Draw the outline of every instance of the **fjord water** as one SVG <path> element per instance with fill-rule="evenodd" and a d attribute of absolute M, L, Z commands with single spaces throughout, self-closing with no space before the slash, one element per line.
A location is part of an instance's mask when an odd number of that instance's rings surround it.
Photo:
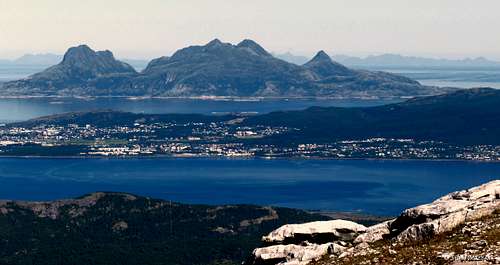
<path fill-rule="evenodd" d="M 500 179 L 500 163 L 489 163 L 426 161 L 314 160 L 265 160 L 257 159 L 239 160 L 217 159 L 84 159 L 0 158 L 0 199 L 35 200 L 48 200 L 73 197 L 96 191 L 119 191 L 189 203 L 216 204 L 248 203 L 255 204 L 268 204 L 314 210 L 357 211 L 381 215 L 395 215 L 402 209 L 428 202 L 446 193 L 480 184 L 493 179 Z M 232 112 L 246 112 L 265 113 L 273 111 L 302 109 L 312 106 L 339 106 L 343 107 L 380 105 L 395 102 L 380 100 L 261 100 L 233 101 L 182 99 L 154 99 L 132 100 L 124 98 L 91 99 L 43 98 L 9 99 L 0 99 L 0 123 L 25 120 L 41 116 L 72 111 L 84 111 L 100 109 L 110 109 L 142 113 L 191 113 L 214 114 Z M 461 87 L 488 86 L 500 88 L 496 73 L 474 73 L 469 74 L 437 71 L 416 72 L 412 70 L 401 70 L 400 73 L 415 78 L 425 84 Z M 0 66 L 0 82 L 24 77 L 35 70 L 4 69 Z"/>
<path fill-rule="evenodd" d="M 435 69 L 431 68 L 427 69 L 424 68 L 420 69 L 406 69 L 402 68 L 394 69 L 383 69 L 376 69 L 379 70 L 400 74 L 418 81 L 422 84 L 431 86 L 448 87 L 468 88 L 479 87 L 490 87 L 500 89 L 500 68 L 475 68 Z"/>
<path fill-rule="evenodd" d="M 139 113 L 190 113 L 213 114 L 221 114 L 233 112 L 267 113 L 272 111 L 293 110 L 298 110 L 313 106 L 327 106 L 350 107 L 372 106 L 398 102 L 395 100 L 340 100 L 299 99 L 251 100 L 212 100 L 190 99 L 144 99 L 136 100 L 125 98 L 98 98 L 88 99 L 66 98 L 4 98 L 0 100 L 0 123 L 5 123 L 17 121 L 22 121 L 42 116 L 75 111 L 85 111 L 109 109 L 123 111 Z"/>
<path fill-rule="evenodd" d="M 363 160 L 278 160 L 244 159 L 86 159 L 0 158 L 0 199 L 33 200 L 48 200 L 75 197 L 91 192 L 100 191 L 120 191 L 187 203 L 208 204 L 247 204 L 274 205 L 314 210 L 353 211 L 382 215 L 394 215 L 405 208 L 428 202 L 449 192 L 467 188 L 495 179 L 500 179 L 500 163 L 482 163 L 451 161 L 385 161 Z"/>

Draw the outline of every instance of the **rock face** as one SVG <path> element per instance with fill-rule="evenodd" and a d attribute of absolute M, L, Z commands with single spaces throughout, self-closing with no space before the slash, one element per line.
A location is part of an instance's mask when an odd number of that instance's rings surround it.
<path fill-rule="evenodd" d="M 450 232 L 461 225 L 468 224 L 484 217 L 491 216 L 500 209 L 500 180 L 496 180 L 464 191 L 454 192 L 442 197 L 431 203 L 405 210 L 399 217 L 367 228 L 361 225 L 352 222 L 340 220 L 315 222 L 282 226 L 263 238 L 264 244 L 275 244 L 254 251 L 249 263 L 254 264 L 306 264 L 328 254 L 340 259 L 379 254 L 370 244 L 383 240 L 389 240 L 393 245 L 410 244 L 431 238 L 436 235 Z M 472 233 L 477 230 L 469 229 L 463 233 Z M 484 242 L 477 241 L 477 245 L 483 246 Z M 393 253 L 393 249 L 388 252 Z"/>
<path fill-rule="evenodd" d="M 390 234 L 390 229 L 391 225 L 394 220 L 390 220 L 376 225 L 371 226 L 366 229 L 366 232 L 358 236 L 354 241 L 354 243 L 372 243 L 381 240 L 385 237 Z"/>
<path fill-rule="evenodd" d="M 178 50 L 170 57 L 165 56 L 152 60 L 141 73 L 137 73 L 127 64 L 117 61 L 109 51 L 95 52 L 85 45 L 69 49 L 61 63 L 27 79 L 5 83 L 0 91 L 0 95 L 40 95 L 51 96 L 55 95 L 74 96 L 158 96 L 181 97 L 192 96 L 279 97 L 395 97 L 440 94 L 448 91 L 432 87 L 421 86 L 418 82 L 402 76 L 388 73 L 353 70 L 333 61 L 325 52 L 321 51 L 310 61 L 302 66 L 286 62 L 273 56 L 257 43 L 247 39 L 236 45 L 215 40 L 201 46 L 192 46 Z"/>
<path fill-rule="evenodd" d="M 500 179 L 471 189 L 452 193 L 442 197 L 432 203 L 405 210 L 390 226 L 391 233 L 399 241 L 410 241 L 421 240 L 437 234 L 441 234 L 452 230 L 463 223 L 483 217 L 492 214 L 495 210 L 500 209 Z"/>
<path fill-rule="evenodd" d="M 295 245 L 291 244 L 287 245 L 277 245 L 256 249 L 253 253 L 254 260 L 252 262 L 256 264 L 265 263 L 265 264 L 300 265 L 309 263 L 312 260 L 318 259 L 327 254 L 339 254 L 344 251 L 345 247 L 339 245 L 334 243 L 316 244 L 311 244 L 307 243 L 302 245 Z"/>
<path fill-rule="evenodd" d="M 351 242 L 358 235 L 366 231 L 366 227 L 362 225 L 349 221 L 341 220 L 333 220 L 331 221 L 322 221 L 299 224 L 295 224 L 285 225 L 273 231 L 261 239 L 267 244 L 272 244 L 271 246 L 255 249 L 252 256 L 248 264 L 306 264 L 327 254 L 339 255 L 346 251 L 347 242 Z"/>
<path fill-rule="evenodd" d="M 307 241 L 316 243 L 323 242 L 332 242 L 336 240 L 352 241 L 357 235 L 366 231 L 366 227 L 362 225 L 350 221 L 340 220 L 334 220 L 330 221 L 321 221 L 302 224 L 297 224 L 285 225 L 265 236 L 264 236 L 262 240 L 267 243 L 298 243 Z"/>

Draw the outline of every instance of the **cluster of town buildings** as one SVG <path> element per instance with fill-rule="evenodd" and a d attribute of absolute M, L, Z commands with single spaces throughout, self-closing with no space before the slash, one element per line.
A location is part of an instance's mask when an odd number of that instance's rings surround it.
<path fill-rule="evenodd" d="M 242 127 L 221 122 L 176 124 L 172 122 L 145 124 L 137 123 L 126 126 L 97 127 L 92 125 L 40 125 L 31 127 L 7 126 L 0 127 L 0 155 L 37 155 L 114 156 L 136 156 L 165 155 L 179 157 L 252 157 L 275 158 L 281 157 L 348 158 L 418 159 L 460 159 L 467 160 L 500 161 L 500 146 L 485 145 L 473 146 L 457 146 L 435 141 L 418 141 L 411 139 L 397 139 L 375 138 L 360 140 L 338 141 L 330 143 L 310 143 L 282 144 L 278 141 L 265 141 L 277 135 L 282 135 L 294 129 L 283 127 L 268 127 L 264 126 Z"/>

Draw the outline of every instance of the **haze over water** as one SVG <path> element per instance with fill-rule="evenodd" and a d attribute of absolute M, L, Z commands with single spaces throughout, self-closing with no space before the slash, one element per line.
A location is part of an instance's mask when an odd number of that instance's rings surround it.
<path fill-rule="evenodd" d="M 396 102 L 399 100 L 315 100 L 311 99 L 297 100 L 254 100 L 235 101 L 184 99 L 158 99 L 132 100 L 124 98 L 73 99 L 69 98 L 34 98 L 30 99 L 0 99 L 0 122 L 4 123 L 17 121 L 21 121 L 42 116 L 68 112 L 79 111 L 101 110 L 106 109 L 139 113 L 179 113 L 224 114 L 232 112 L 268 113 L 273 111 L 296 110 L 304 109 L 313 106 L 325 106 L 350 107 L 373 106 Z"/>

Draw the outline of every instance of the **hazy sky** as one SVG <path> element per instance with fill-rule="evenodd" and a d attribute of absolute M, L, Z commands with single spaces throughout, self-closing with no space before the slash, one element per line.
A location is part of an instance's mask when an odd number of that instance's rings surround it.
<path fill-rule="evenodd" d="M 11 58 L 27 53 L 41 53 L 45 52 L 62 53 L 70 46 L 85 43 L 96 49 L 111 49 L 118 57 L 147 58 L 170 54 L 177 49 L 192 44 L 203 44 L 216 37 L 227 42 L 237 42 L 244 38 L 254 39 L 270 51 L 282 52 L 289 51 L 299 54 L 310 54 L 322 48 L 331 53 L 343 53 L 355 55 L 390 52 L 411 55 L 422 55 L 455 58 L 469 56 L 485 56 L 500 60 L 500 0 L 139 0 L 0 0 L 0 58 Z"/>

